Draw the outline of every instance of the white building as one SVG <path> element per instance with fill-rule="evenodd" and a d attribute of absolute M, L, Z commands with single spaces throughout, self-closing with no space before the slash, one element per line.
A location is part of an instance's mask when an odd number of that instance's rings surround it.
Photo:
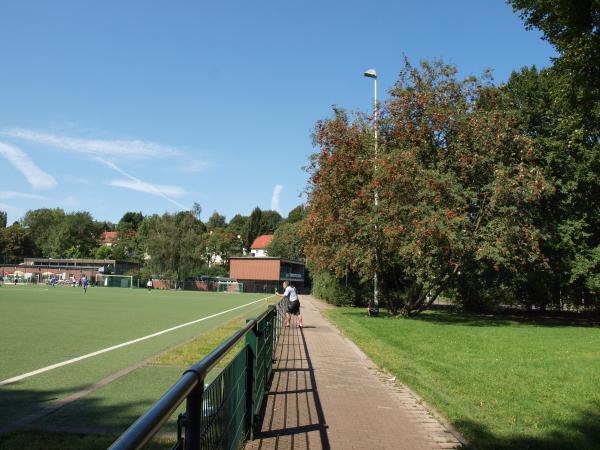
<path fill-rule="evenodd" d="M 252 256 L 259 257 L 264 257 L 268 256 L 267 249 L 273 238 L 273 235 L 261 235 L 256 238 L 252 244 L 250 252 Z"/>

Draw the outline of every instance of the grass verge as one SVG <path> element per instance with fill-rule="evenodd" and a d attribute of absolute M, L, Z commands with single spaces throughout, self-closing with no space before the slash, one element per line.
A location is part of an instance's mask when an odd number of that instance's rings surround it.
<path fill-rule="evenodd" d="M 241 318 L 232 320 L 208 333 L 196 338 L 191 341 L 176 347 L 150 361 L 149 365 L 162 366 L 171 366 L 187 368 L 208 354 L 217 347 L 245 324 L 245 319 Z M 216 367 L 216 369 L 225 367 L 243 346 L 243 341 L 237 344 L 219 363 Z"/>
<path fill-rule="evenodd" d="M 325 311 L 326 315 L 379 366 L 395 375 L 418 393 L 448 419 L 476 447 L 482 449 L 600 448 L 600 327 L 558 321 L 523 320 L 512 317 L 493 317 L 437 312 L 428 312 L 415 319 L 401 319 L 384 316 L 369 319 L 363 309 L 336 308 Z"/>

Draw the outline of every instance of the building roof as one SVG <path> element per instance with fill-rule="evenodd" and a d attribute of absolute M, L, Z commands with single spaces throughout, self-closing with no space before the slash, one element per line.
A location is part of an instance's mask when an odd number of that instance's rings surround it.
<path fill-rule="evenodd" d="M 271 242 L 273 238 L 273 235 L 262 235 L 257 237 L 254 241 L 251 246 L 251 249 L 266 249 Z"/>
<path fill-rule="evenodd" d="M 272 260 L 277 260 L 286 263 L 305 265 L 304 261 L 290 259 L 281 257 L 259 256 L 233 256 L 228 259 L 231 260 L 245 260 L 256 261 L 257 264 L 259 261 Z"/>
<path fill-rule="evenodd" d="M 110 243 L 111 244 L 116 242 L 118 233 L 115 231 L 104 231 L 101 236 L 101 242 L 102 244 L 106 244 Z"/>

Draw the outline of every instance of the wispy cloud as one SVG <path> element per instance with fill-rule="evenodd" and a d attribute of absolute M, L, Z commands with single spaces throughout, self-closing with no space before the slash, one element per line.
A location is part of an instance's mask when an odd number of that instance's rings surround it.
<path fill-rule="evenodd" d="M 72 208 L 77 207 L 81 205 L 81 202 L 73 195 L 68 195 L 68 196 L 60 202 L 64 206 Z"/>
<path fill-rule="evenodd" d="M 111 161 L 98 157 L 97 156 L 96 160 L 126 177 L 129 180 L 114 180 L 109 183 L 110 185 L 134 190 L 159 196 L 170 202 L 180 208 L 185 210 L 189 208 L 174 199 L 169 195 L 175 196 L 173 192 L 177 192 L 181 195 L 185 194 L 184 190 L 175 186 L 161 186 L 146 182 L 126 172 Z M 164 192 L 163 188 L 165 188 L 172 193 Z"/>
<path fill-rule="evenodd" d="M 25 152 L 14 146 L 0 142 L 0 154 L 10 162 L 26 179 L 34 189 L 48 189 L 57 185 L 56 180 L 49 174 L 41 170 Z"/>
<path fill-rule="evenodd" d="M 210 164 L 204 161 L 198 160 L 192 160 L 184 166 L 182 166 L 179 168 L 181 172 L 186 173 L 197 173 L 202 171 L 210 167 Z"/>
<path fill-rule="evenodd" d="M 271 210 L 275 211 L 280 212 L 280 195 L 283 189 L 283 185 L 278 184 L 274 186 L 274 187 L 271 200 Z"/>
<path fill-rule="evenodd" d="M 44 200 L 47 198 L 40 195 L 28 193 L 9 191 L 0 191 L 0 199 L 19 199 L 40 200 Z"/>
<path fill-rule="evenodd" d="M 158 191 L 167 195 L 175 197 L 180 197 L 186 194 L 186 191 L 180 187 L 171 185 L 163 185 L 153 184 L 139 180 L 122 179 L 118 180 L 111 180 L 108 184 L 115 187 L 120 187 L 151 194 L 156 194 Z"/>
<path fill-rule="evenodd" d="M 50 146 L 79 153 L 100 156 L 134 158 L 146 158 L 150 157 L 155 158 L 178 155 L 180 151 L 173 147 L 157 143 L 140 140 L 117 140 L 95 139 L 85 139 L 18 128 L 0 130 L 0 135 L 6 136 L 31 142 Z"/>
<path fill-rule="evenodd" d="M 64 181 L 68 183 L 77 184 L 83 184 L 85 185 L 90 184 L 90 179 L 83 177 L 71 174 L 65 174 L 61 177 L 61 181 Z"/>

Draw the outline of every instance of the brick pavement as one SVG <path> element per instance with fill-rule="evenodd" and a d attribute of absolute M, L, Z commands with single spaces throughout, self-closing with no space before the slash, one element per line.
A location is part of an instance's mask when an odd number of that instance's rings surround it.
<path fill-rule="evenodd" d="M 301 302 L 305 328 L 301 330 L 293 326 L 285 330 L 278 349 L 271 388 L 267 400 L 261 429 L 255 439 L 246 445 L 246 450 L 297 449 L 336 449 L 344 450 L 363 449 L 382 450 L 459 448 L 460 443 L 435 417 L 411 391 L 401 385 L 387 381 L 370 360 L 352 343 L 340 334 L 318 311 L 327 306 L 309 296 L 301 296 Z"/>

